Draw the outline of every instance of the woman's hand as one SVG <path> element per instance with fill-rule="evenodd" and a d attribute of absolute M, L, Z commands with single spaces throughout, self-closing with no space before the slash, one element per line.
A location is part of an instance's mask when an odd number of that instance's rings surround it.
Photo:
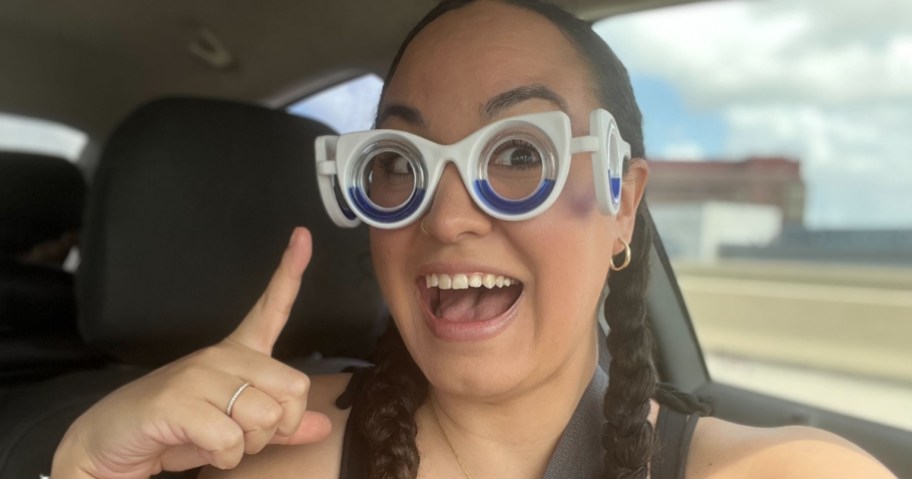
<path fill-rule="evenodd" d="M 311 257 L 311 237 L 305 228 L 297 228 L 268 287 L 250 312 L 231 335 L 216 345 L 198 351 L 120 388 L 93 406 L 72 424 L 55 453 L 52 475 L 54 479 L 83 478 L 146 478 L 163 470 L 178 471 L 209 464 L 224 469 L 235 467 L 245 454 L 256 454 L 268 444 L 300 444 L 320 441 L 330 434 L 331 425 L 327 416 L 306 410 L 309 382 L 306 375 L 270 357 L 272 349 L 286 322 L 300 286 L 301 277 Z M 246 381 L 251 384 L 238 395 L 229 416 L 226 412 L 229 401 Z"/>

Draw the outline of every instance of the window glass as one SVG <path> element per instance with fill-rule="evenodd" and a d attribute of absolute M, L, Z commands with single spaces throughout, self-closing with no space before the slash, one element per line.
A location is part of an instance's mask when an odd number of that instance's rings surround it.
<path fill-rule="evenodd" d="M 379 77 L 373 74 L 367 74 L 337 85 L 310 96 L 294 104 L 287 109 L 290 113 L 314 119 L 327 124 L 340 133 L 368 130 L 372 128 L 383 83 Z"/>
<path fill-rule="evenodd" d="M 597 23 L 595 28 L 628 67 L 643 114 L 650 169 L 649 204 L 675 268 L 713 379 L 912 430 L 912 229 L 912 85 L 912 2 L 828 0 L 769 0 L 704 2 L 616 17 Z"/>
<path fill-rule="evenodd" d="M 16 151 L 54 156 L 68 159 L 75 162 L 79 157 L 87 141 L 87 134 L 67 126 L 49 121 L 9 114 L 0 113 L 0 151 Z"/>

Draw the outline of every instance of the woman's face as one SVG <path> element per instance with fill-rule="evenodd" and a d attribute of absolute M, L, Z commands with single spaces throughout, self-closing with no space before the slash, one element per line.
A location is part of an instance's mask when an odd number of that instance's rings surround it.
<path fill-rule="evenodd" d="M 472 201 L 453 164 L 446 167 L 432 204 L 422 221 L 396 230 L 371 229 L 371 247 L 380 285 L 408 349 L 433 386 L 451 393 L 494 400 L 529 389 L 564 371 L 590 371 L 596 357 L 595 317 L 598 300 L 608 273 L 611 256 L 623 251 L 618 237 L 630 242 L 634 213 L 645 182 L 646 168 L 637 161 L 625 180 L 621 214 L 615 217 L 602 215 L 597 207 L 589 154 L 578 154 L 573 157 L 567 182 L 555 204 L 538 217 L 520 222 L 499 221 L 483 213 Z M 563 109 L 570 116 L 574 137 L 588 134 L 588 113 L 599 106 L 586 64 L 563 34 L 546 19 L 535 13 L 498 2 L 479 1 L 446 14 L 429 25 L 411 42 L 390 82 L 380 109 L 381 127 L 409 131 L 441 144 L 454 143 L 493 121 L 517 115 Z M 464 290 L 442 290 L 425 285 L 427 275 L 445 275 L 455 280 L 503 276 L 521 284 L 500 288 L 475 287 Z"/>

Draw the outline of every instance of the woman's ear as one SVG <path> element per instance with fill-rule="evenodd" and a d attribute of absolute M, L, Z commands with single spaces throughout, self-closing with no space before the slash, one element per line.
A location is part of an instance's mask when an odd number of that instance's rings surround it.
<path fill-rule="evenodd" d="M 630 162 L 624 176 L 620 208 L 615 218 L 619 237 L 629 244 L 631 242 L 634 229 L 637 208 L 643 198 L 649 174 L 649 166 L 644 158 L 633 158 Z M 613 248 L 620 248 L 615 254 L 620 253 L 623 249 L 619 242 Z"/>

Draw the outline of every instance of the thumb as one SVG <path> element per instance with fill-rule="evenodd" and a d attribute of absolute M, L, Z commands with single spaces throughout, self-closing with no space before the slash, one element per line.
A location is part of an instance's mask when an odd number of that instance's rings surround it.
<path fill-rule="evenodd" d="M 270 442 L 272 444 L 294 445 L 299 444 L 305 444 L 319 442 L 327 438 L 330 434 L 332 430 L 332 425 L 330 419 L 325 415 L 321 413 L 312 411 L 306 411 L 303 416 L 297 430 L 289 436 L 274 436 Z"/>
<path fill-rule="evenodd" d="M 270 356 L 274 345 L 286 323 L 299 290 L 302 275 L 310 260 L 312 252 L 312 244 L 310 232 L 306 228 L 298 227 L 293 230 L 290 242 L 282 257 L 281 261 L 264 292 L 249 313 L 233 332 L 229 335 L 228 339 Z"/>

